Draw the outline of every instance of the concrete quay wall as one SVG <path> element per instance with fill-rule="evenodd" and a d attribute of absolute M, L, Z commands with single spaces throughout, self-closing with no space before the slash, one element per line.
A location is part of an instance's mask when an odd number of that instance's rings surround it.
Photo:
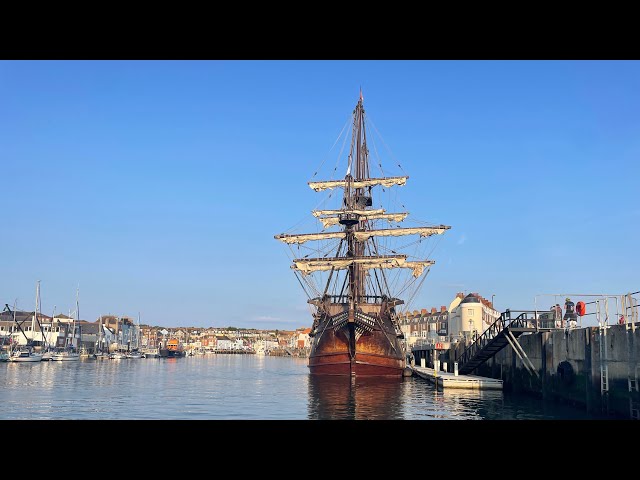
<path fill-rule="evenodd" d="M 545 399 L 564 402 L 582 407 L 589 412 L 623 418 L 640 419 L 640 394 L 638 382 L 640 374 L 640 323 L 636 323 L 634 329 L 632 325 L 613 325 L 606 328 L 592 327 L 547 331 L 521 335 L 518 340 L 538 375 L 531 373 L 510 345 L 477 368 L 474 374 L 502 379 L 506 390 L 536 394 Z"/>

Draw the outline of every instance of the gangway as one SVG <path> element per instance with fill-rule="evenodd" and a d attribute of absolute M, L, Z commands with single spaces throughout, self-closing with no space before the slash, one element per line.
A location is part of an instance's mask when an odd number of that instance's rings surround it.
<path fill-rule="evenodd" d="M 508 345 L 510 345 L 522 361 L 525 367 L 532 373 L 539 376 L 536 370 L 519 343 L 517 338 L 524 333 L 539 331 L 539 311 L 523 311 L 513 312 L 508 309 L 471 344 L 466 348 L 459 358 L 455 360 L 458 364 L 458 374 L 466 375 L 470 374 L 478 367 Z"/>

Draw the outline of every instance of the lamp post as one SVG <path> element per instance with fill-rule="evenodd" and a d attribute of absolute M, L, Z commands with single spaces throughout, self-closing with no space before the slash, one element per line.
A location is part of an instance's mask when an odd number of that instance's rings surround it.
<path fill-rule="evenodd" d="M 494 309 L 495 311 L 494 300 L 495 294 L 492 294 L 492 306 Z"/>

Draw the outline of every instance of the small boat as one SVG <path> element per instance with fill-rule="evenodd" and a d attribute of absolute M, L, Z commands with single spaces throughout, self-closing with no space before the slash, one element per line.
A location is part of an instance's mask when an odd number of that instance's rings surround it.
<path fill-rule="evenodd" d="M 31 347 L 27 346 L 23 346 L 15 350 L 10 356 L 9 361 L 12 362 L 38 362 L 42 361 L 42 354 L 34 351 Z"/>
<path fill-rule="evenodd" d="M 80 360 L 80 354 L 72 348 L 68 348 L 54 353 L 50 361 L 76 361 Z"/>
<path fill-rule="evenodd" d="M 109 354 L 105 352 L 101 351 L 97 351 L 91 356 L 95 359 L 107 359 L 109 358 Z"/>
<path fill-rule="evenodd" d="M 159 357 L 159 352 L 157 348 L 146 348 L 142 350 L 142 354 L 143 358 L 155 358 Z"/>
<path fill-rule="evenodd" d="M 0 351 L 0 362 L 4 362 L 9 361 L 10 356 L 11 355 L 7 352 L 2 351 L 1 353 Z"/>
<path fill-rule="evenodd" d="M 115 360 L 125 359 L 127 358 L 126 354 L 122 352 L 111 352 L 113 353 L 109 354 L 109 359 L 117 359 Z"/>
<path fill-rule="evenodd" d="M 33 343 L 33 338 L 29 338 L 22 327 L 21 323 L 17 322 L 15 306 L 13 312 L 9 307 L 6 303 L 5 308 L 9 313 L 13 313 L 13 320 L 19 330 L 22 334 L 26 342 L 23 346 L 18 346 L 10 352 L 9 362 L 38 362 L 42 361 L 42 353 L 36 352 Z M 31 326 L 31 332 L 36 332 L 35 323 L 38 322 L 37 318 L 38 308 L 39 286 L 39 281 L 38 283 L 38 287 L 36 291 L 36 308 L 32 317 Z"/>
<path fill-rule="evenodd" d="M 55 349 L 49 348 L 42 352 L 42 361 L 48 361 L 52 360 L 53 355 L 56 353 Z"/>
<path fill-rule="evenodd" d="M 136 350 L 125 353 L 126 358 L 135 359 L 143 358 L 142 353 L 139 351 Z"/>
<path fill-rule="evenodd" d="M 72 322 L 70 335 L 69 337 L 69 332 L 65 333 L 65 347 L 53 354 L 51 358 L 52 361 L 76 361 L 80 360 L 80 355 L 76 350 L 74 344 L 74 340 L 76 336 L 76 324 L 79 320 L 79 304 L 78 302 L 79 290 L 76 291 L 76 306 L 75 315 Z"/>

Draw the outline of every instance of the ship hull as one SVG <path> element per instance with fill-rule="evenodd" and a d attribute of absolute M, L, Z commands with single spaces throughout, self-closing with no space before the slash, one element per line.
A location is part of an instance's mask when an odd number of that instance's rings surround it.
<path fill-rule="evenodd" d="M 168 350 L 168 349 L 161 348 L 160 350 L 159 348 L 159 356 L 164 358 L 183 357 L 185 356 L 185 352 L 183 351 Z"/>
<path fill-rule="evenodd" d="M 369 330 L 362 330 L 355 324 L 344 323 L 336 325 L 332 317 L 326 316 L 318 325 L 317 332 L 313 339 L 308 365 L 311 374 L 320 375 L 375 377 L 402 377 L 406 364 L 404 348 L 389 318 L 378 318 L 375 326 Z"/>
<path fill-rule="evenodd" d="M 351 359 L 349 353 L 339 354 L 316 355 L 310 358 L 309 365 L 310 373 L 316 375 L 352 376 L 365 377 L 402 377 L 405 366 L 404 360 L 395 358 L 383 357 L 376 357 L 369 355 L 356 355 L 356 359 Z"/>

